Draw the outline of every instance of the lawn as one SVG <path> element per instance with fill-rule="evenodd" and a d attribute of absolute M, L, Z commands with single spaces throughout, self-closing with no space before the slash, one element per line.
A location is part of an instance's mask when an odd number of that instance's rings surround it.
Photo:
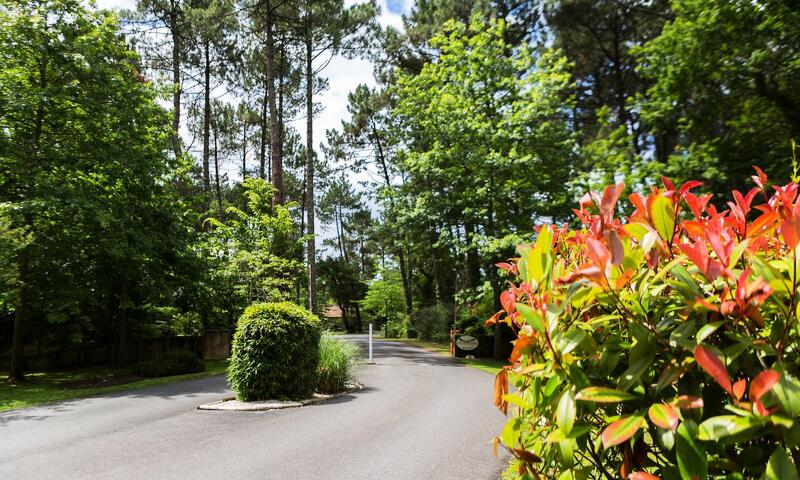
<path fill-rule="evenodd" d="M 503 366 L 508 365 L 508 362 L 498 360 L 482 358 L 469 359 L 465 358 L 457 358 L 455 359 L 471 367 L 491 373 L 496 374 Z M 449 356 L 449 343 L 445 343 L 415 339 L 399 338 L 389 338 L 388 341 L 396 341 L 421 347 L 440 354 Z"/>
<path fill-rule="evenodd" d="M 4 378 L 0 381 L 0 412 L 52 402 L 166 384 L 198 379 L 225 373 L 228 364 L 227 360 L 205 360 L 206 371 L 202 372 L 165 377 L 144 379 L 132 374 L 130 368 L 108 367 L 94 367 L 62 371 L 32 372 L 26 374 L 26 381 L 15 384 Z"/>

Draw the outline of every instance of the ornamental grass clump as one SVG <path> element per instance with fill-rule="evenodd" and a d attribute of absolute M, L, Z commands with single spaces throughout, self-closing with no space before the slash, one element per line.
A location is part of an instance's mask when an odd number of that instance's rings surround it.
<path fill-rule="evenodd" d="M 767 176 L 756 167 L 755 188 L 744 194 L 735 190 L 726 204 L 694 192 L 702 184 L 690 181 L 677 188 L 666 178 L 645 197 L 635 193 L 628 197 L 633 210 L 628 216 L 616 217 L 623 184 L 583 196 L 576 214 L 584 226 L 579 231 L 550 225 L 539 229 L 536 243 L 518 247 L 519 258 L 497 265 L 510 276 L 509 288 L 500 295 L 503 308 L 486 323 L 505 322 L 518 334 L 509 363 L 495 378 L 495 406 L 513 415 L 494 442 L 495 452 L 502 444 L 514 457 L 508 474 L 524 478 L 593 479 L 796 479 L 800 450 L 800 353 L 798 324 L 800 271 L 800 201 L 797 182 L 769 186 Z"/>
<path fill-rule="evenodd" d="M 317 392 L 330 394 L 344 391 L 352 386 L 355 382 L 354 370 L 360 357 L 360 350 L 355 344 L 337 339 L 335 335 L 326 332 L 321 336 L 319 351 L 319 364 L 318 368 L 319 376 Z"/>
<path fill-rule="evenodd" d="M 231 359 L 228 371 L 228 381 L 237 398 L 242 401 L 274 399 L 288 399 L 297 400 L 311 397 L 317 387 L 319 356 L 319 345 L 322 328 L 320 319 L 304 308 L 288 302 L 254 304 L 247 308 L 239 320 L 233 342 Z"/>

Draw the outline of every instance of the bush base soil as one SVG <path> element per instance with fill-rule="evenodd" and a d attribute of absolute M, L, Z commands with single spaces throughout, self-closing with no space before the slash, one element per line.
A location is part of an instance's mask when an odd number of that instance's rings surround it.
<path fill-rule="evenodd" d="M 220 401 L 210 403 L 198 406 L 197 410 L 232 411 L 263 411 L 296 408 L 311 405 L 352 393 L 364 389 L 363 385 L 357 383 L 349 386 L 346 390 L 332 394 L 315 393 L 311 398 L 299 401 L 283 400 L 273 400 L 251 401 L 248 402 L 240 401 L 233 397 L 226 398 Z"/>

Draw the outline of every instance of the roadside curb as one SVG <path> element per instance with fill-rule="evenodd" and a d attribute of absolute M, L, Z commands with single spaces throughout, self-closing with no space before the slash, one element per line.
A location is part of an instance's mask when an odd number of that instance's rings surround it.
<path fill-rule="evenodd" d="M 363 389 L 365 387 L 357 382 L 345 390 L 334 394 L 325 394 L 315 393 L 313 397 L 305 400 L 297 401 L 267 400 L 262 401 L 246 402 L 238 401 L 233 397 L 229 397 L 222 400 L 201 405 L 197 407 L 198 410 L 215 411 L 265 411 L 304 407 L 340 397 Z"/>

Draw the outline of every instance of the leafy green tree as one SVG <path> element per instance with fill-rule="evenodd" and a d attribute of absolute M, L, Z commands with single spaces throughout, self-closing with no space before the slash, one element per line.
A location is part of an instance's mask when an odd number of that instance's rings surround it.
<path fill-rule="evenodd" d="M 652 126 L 655 134 L 676 131 L 669 153 L 655 162 L 641 162 L 642 176 L 652 177 L 663 174 L 680 179 L 694 178 L 703 181 L 708 190 L 728 193 L 732 188 L 743 189 L 752 171 L 750 165 L 757 164 L 769 174 L 783 178 L 790 174 L 789 139 L 800 135 L 800 69 L 797 59 L 800 54 L 800 10 L 794 2 L 778 1 L 771 2 L 675 0 L 670 3 L 675 18 L 666 24 L 661 35 L 643 47 L 640 53 L 641 70 L 651 84 L 642 102 L 642 117 Z"/>
<path fill-rule="evenodd" d="M 24 1 L 0 7 L 0 152 L 0 193 L 11 212 L 11 230 L 22 230 L 29 240 L 19 249 L 13 305 L 14 330 L 11 379 L 23 378 L 21 350 L 26 333 L 77 343 L 88 336 L 117 336 L 121 360 L 123 359 L 129 330 L 139 328 L 145 319 L 145 306 L 169 301 L 164 292 L 185 249 L 186 230 L 171 188 L 178 166 L 170 162 L 164 152 L 170 135 L 168 114 L 158 105 L 155 90 L 138 74 L 137 57 L 120 38 L 117 19 L 108 12 L 90 12 L 78 1 L 68 0 Z M 103 323 L 91 320 L 105 318 Z"/>
<path fill-rule="evenodd" d="M 203 250 L 210 258 L 211 268 L 203 307 L 209 322 L 231 327 L 247 305 L 256 302 L 277 302 L 291 300 L 295 285 L 303 277 L 302 250 L 302 238 L 298 238 L 290 210 L 297 205 L 272 205 L 273 187 L 264 180 L 257 178 L 246 178 L 243 183 L 243 194 L 247 206 L 243 209 L 231 206 L 226 209 L 224 221 L 212 218 L 207 221 L 212 227 L 205 236 Z"/>
<path fill-rule="evenodd" d="M 385 321 L 396 320 L 400 319 L 405 313 L 405 305 L 403 299 L 403 286 L 399 271 L 395 269 L 391 269 L 387 268 L 380 271 L 379 276 L 370 283 L 365 296 L 361 303 L 364 310 Z"/>
<path fill-rule="evenodd" d="M 402 190 L 409 199 L 408 221 L 435 229 L 417 238 L 428 245 L 444 245 L 464 261 L 456 288 L 474 288 L 480 284 L 481 267 L 487 264 L 489 256 L 504 255 L 519 239 L 528 235 L 529 226 L 518 222 L 520 218 L 564 219 L 570 194 L 566 187 L 571 177 L 575 143 L 565 121 L 568 105 L 562 101 L 570 80 L 565 61 L 554 52 L 543 52 L 537 65 L 532 62 L 532 52 L 524 46 L 515 48 L 505 41 L 505 22 L 499 21 L 485 22 L 475 16 L 470 24 L 448 22 L 443 33 L 432 38 L 430 43 L 440 51 L 437 62 L 426 64 L 418 75 L 401 74 L 394 92 L 398 99 L 395 113 L 399 115 L 405 139 L 402 167 L 406 179 Z M 500 278 L 493 277 L 493 285 L 499 294 Z"/>

